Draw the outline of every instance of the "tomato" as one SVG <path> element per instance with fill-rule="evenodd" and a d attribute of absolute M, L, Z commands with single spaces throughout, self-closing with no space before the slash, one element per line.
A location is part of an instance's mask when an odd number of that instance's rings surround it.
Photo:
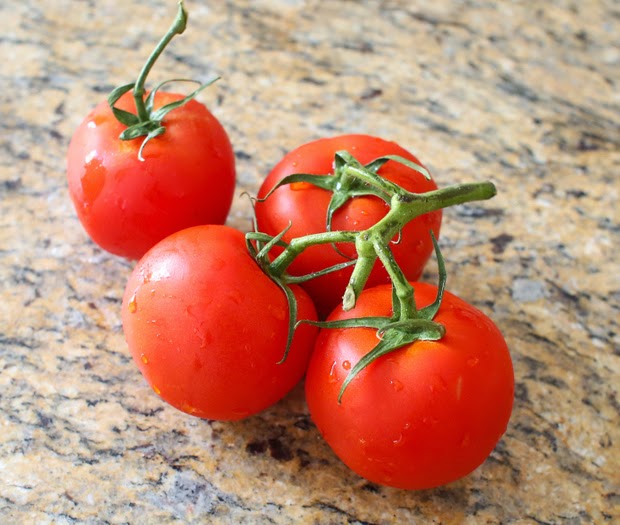
<path fill-rule="evenodd" d="M 278 365 L 285 352 L 288 330 L 288 309 L 285 294 L 260 268 L 247 251 L 243 234 L 227 226 L 207 225 L 186 229 L 171 235 L 153 247 L 138 263 L 128 281 L 123 299 L 122 318 L 125 337 L 134 360 L 147 381 L 159 396 L 181 411 L 203 418 L 222 420 L 235 420 L 255 414 L 281 399 L 303 376 L 316 336 L 316 328 L 305 325 L 296 331 L 287 359 Z M 292 287 L 298 303 L 300 319 L 316 319 L 316 313 L 310 298 L 301 288 Z"/>
<path fill-rule="evenodd" d="M 111 253 L 137 260 L 156 243 L 173 232 L 199 224 L 221 224 L 225 222 L 231 206 L 235 184 L 235 161 L 231 144 L 224 128 L 205 106 L 194 99 L 167 114 L 162 123 L 166 130 L 163 134 L 149 141 L 143 151 L 144 161 L 138 160 L 138 153 L 144 137 L 126 141 L 119 140 L 119 135 L 126 127 L 117 120 L 106 102 L 99 104 L 82 122 L 73 135 L 67 155 L 67 175 L 70 194 L 81 223 L 93 241 Z M 157 91 L 155 98 L 155 108 L 180 99 L 181 95 Z M 135 103 L 130 92 L 122 96 L 116 104 L 119 109 L 136 113 Z"/>
<path fill-rule="evenodd" d="M 346 150 L 364 165 L 384 155 L 398 155 L 418 164 L 422 164 L 416 157 L 395 143 L 365 135 L 344 135 L 310 142 L 288 153 L 273 169 L 260 187 L 257 197 L 262 198 L 283 178 L 294 173 L 325 174 L 332 173 L 334 156 L 337 151 Z M 327 210 L 332 193 L 306 183 L 297 183 L 280 187 L 263 202 L 257 202 L 255 209 L 259 230 L 274 236 L 284 230 L 291 220 L 291 229 L 282 237 L 285 242 L 294 238 L 325 231 Z M 431 229 L 438 238 L 442 215 L 442 211 L 435 211 L 416 218 L 404 227 L 401 235 L 391 246 L 395 258 L 409 280 L 418 279 L 433 250 L 429 233 Z M 363 230 L 372 226 L 388 212 L 389 206 L 376 196 L 354 197 L 334 214 L 331 230 Z M 302 285 L 314 300 L 321 317 L 325 317 L 341 300 L 352 271 L 351 267 L 310 280 Z M 290 275 L 303 275 L 345 262 L 356 254 L 353 244 L 340 244 L 337 248 L 348 257 L 339 254 L 331 245 L 312 246 L 301 254 L 289 268 Z M 437 189 L 436 183 L 411 168 L 393 161 L 389 161 L 377 172 L 382 176 L 412 192 L 424 192 Z M 376 263 L 368 281 L 368 287 L 389 282 L 389 278 L 381 263 Z"/>
<path fill-rule="evenodd" d="M 346 388 L 339 405 L 338 396 L 342 384 L 352 367 L 378 343 L 375 329 L 368 328 L 325 329 L 320 332 L 310 361 L 305 383 L 307 402 L 311 416 L 323 437 L 343 462 L 360 475 L 375 483 L 406 489 L 423 489 L 442 485 L 461 478 L 476 469 L 492 451 L 507 427 L 513 404 L 514 378 L 512 363 L 506 343 L 498 329 L 486 315 L 454 295 L 446 292 L 434 320 L 445 327 L 446 335 L 438 341 L 418 341 L 379 357 L 356 375 Z M 346 313 L 337 308 L 328 320 L 367 316 L 391 316 L 391 288 L 386 284 L 362 292 L 354 309 Z M 413 282 L 418 307 L 429 304 L 435 299 L 436 287 Z"/>

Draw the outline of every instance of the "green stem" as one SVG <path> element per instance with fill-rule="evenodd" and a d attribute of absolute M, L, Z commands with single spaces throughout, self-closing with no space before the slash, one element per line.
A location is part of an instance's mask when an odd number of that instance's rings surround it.
<path fill-rule="evenodd" d="M 188 16 L 184 6 L 183 0 L 180 0 L 177 15 L 167 32 L 157 45 L 143 66 L 136 81 L 133 91 L 133 95 L 138 115 L 140 122 L 148 122 L 150 117 L 146 107 L 144 96 L 145 96 L 145 89 L 144 84 L 149 73 L 158 58 L 174 36 L 182 34 L 186 28 Z"/>
<path fill-rule="evenodd" d="M 346 175 L 352 176 L 363 181 L 379 190 L 389 198 L 389 196 L 404 191 L 401 187 L 379 175 L 373 173 L 363 167 L 360 167 L 352 165 L 347 165 L 344 171 Z"/>
<path fill-rule="evenodd" d="M 416 317 L 417 311 L 414 298 L 414 291 L 407 278 L 399 266 L 396 262 L 392 253 L 388 246 L 384 243 L 382 239 L 377 239 L 379 240 L 373 244 L 378 257 L 386 269 L 390 277 L 395 293 L 400 305 L 398 321 L 412 319 Z M 346 305 L 343 306 L 346 311 Z"/>
<path fill-rule="evenodd" d="M 395 196 L 396 200 L 406 204 L 412 203 L 412 206 L 403 206 L 404 214 L 400 221 L 404 221 L 405 224 L 418 216 L 434 211 L 456 205 L 474 201 L 487 200 L 496 195 L 496 189 L 493 183 L 487 181 L 478 183 L 469 183 L 459 184 L 421 194 L 416 194 L 408 192 Z M 401 208 L 397 203 L 395 208 Z M 397 229 L 394 234 L 399 230 Z"/>
<path fill-rule="evenodd" d="M 355 231 L 331 231 L 316 234 L 312 234 L 302 237 L 292 239 L 289 244 L 284 250 L 268 267 L 268 273 L 273 276 L 278 277 L 282 276 L 286 270 L 296 257 L 307 248 L 314 245 L 344 242 L 354 242 L 359 233 Z"/>
<path fill-rule="evenodd" d="M 357 261 L 343 299 L 343 310 L 349 310 L 353 308 L 359 295 L 365 286 L 377 256 L 384 257 L 382 261 L 391 277 L 397 296 L 406 298 L 402 301 L 407 301 L 410 285 L 398 267 L 399 276 L 392 275 L 390 267 L 397 268 L 398 266 L 392 258 L 388 260 L 385 254 L 381 255 L 380 248 L 388 246 L 391 240 L 405 225 L 418 216 L 454 205 L 473 201 L 489 199 L 496 194 L 495 186 L 489 182 L 460 184 L 420 194 L 416 194 L 406 191 L 401 188 L 392 196 L 391 207 L 387 214 L 373 226 L 361 234 L 356 241 L 356 247 L 359 253 L 364 253 L 364 257 L 359 257 Z M 409 306 L 401 301 L 401 307 L 409 313 Z M 371 249 L 374 254 L 372 259 Z"/>
<path fill-rule="evenodd" d="M 348 310 L 354 307 L 358 296 L 364 288 L 378 256 L 388 272 L 393 283 L 396 295 L 399 300 L 402 320 L 415 318 L 415 305 L 413 299 L 413 291 L 406 277 L 394 259 L 388 247 L 391 240 L 405 225 L 418 216 L 450 206 L 473 201 L 489 199 L 496 194 L 495 186 L 489 182 L 460 184 L 420 194 L 411 193 L 378 176 L 376 177 L 365 170 L 346 167 L 350 176 L 356 176 L 384 191 L 388 191 L 392 194 L 390 210 L 384 217 L 370 228 L 362 232 L 348 231 L 330 231 L 292 239 L 289 244 L 283 251 L 268 267 L 268 273 L 276 277 L 281 277 L 297 256 L 310 246 L 343 242 L 355 242 L 357 259 L 343 298 L 343 309 Z"/>

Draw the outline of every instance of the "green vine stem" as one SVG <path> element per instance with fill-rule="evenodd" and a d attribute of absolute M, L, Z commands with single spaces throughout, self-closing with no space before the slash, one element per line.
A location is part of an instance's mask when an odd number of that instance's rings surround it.
<path fill-rule="evenodd" d="M 396 261 L 390 248 L 391 240 L 399 234 L 407 223 L 424 214 L 458 204 L 489 199 L 496 194 L 496 187 L 490 182 L 460 184 L 419 194 L 410 192 L 377 174 L 380 167 L 389 160 L 402 163 L 430 178 L 428 172 L 422 167 L 400 157 L 388 156 L 376 159 L 364 166 L 345 150 L 336 153 L 334 175 L 294 174 L 283 178 L 262 200 L 266 200 L 278 187 L 296 182 L 307 182 L 333 193 L 327 212 L 325 232 L 295 238 L 286 243 L 282 239 L 290 226 L 274 237 L 258 231 L 251 232 L 246 235 L 247 248 L 263 269 L 283 290 L 289 302 L 289 334 L 287 347 L 282 361 L 286 358 L 295 328 L 301 321 L 323 328 L 371 327 L 377 330 L 378 344 L 351 369 L 341 388 L 338 399 L 339 403 L 347 386 L 358 373 L 375 359 L 402 346 L 420 340 L 439 340 L 445 335 L 445 328 L 432 320 L 439 309 L 445 288 L 446 274 L 443 258 L 432 230 L 430 234 L 435 250 L 439 273 L 437 297 L 431 305 L 418 309 L 414 298 L 414 289 Z M 365 286 L 377 259 L 384 265 L 392 283 L 392 317 L 353 318 L 339 321 L 313 322 L 296 319 L 297 309 L 290 285 L 353 265 L 353 270 L 344 294 L 342 305 L 344 310 L 352 310 L 359 295 Z M 350 199 L 361 195 L 374 195 L 388 203 L 390 207 L 386 215 L 371 227 L 362 231 L 331 231 L 331 220 L 334 212 Z M 331 244 L 337 250 L 336 243 L 351 242 L 355 244 L 357 258 L 305 276 L 291 276 L 285 273 L 296 257 L 309 247 L 322 244 Z M 283 249 L 272 261 L 268 253 L 276 245 Z"/>
<path fill-rule="evenodd" d="M 185 104 L 194 98 L 205 88 L 215 82 L 218 78 L 202 84 L 194 80 L 184 79 L 167 80 L 160 83 L 146 96 L 145 82 L 156 61 L 173 38 L 186 30 L 188 15 L 182 0 L 180 0 L 176 17 L 168 30 L 148 57 L 139 74 L 136 81 L 116 88 L 108 96 L 108 103 L 114 115 L 123 125 L 127 126 L 119 136 L 120 140 L 132 140 L 141 136 L 145 136 L 138 153 L 139 160 L 144 161 L 142 154 L 145 146 L 149 141 L 165 132 L 165 127 L 161 122 L 169 112 Z M 189 82 L 199 84 L 198 88 L 188 95 L 158 108 L 154 108 L 155 94 L 165 85 L 172 82 Z M 134 102 L 136 107 L 136 114 L 117 108 L 115 105 L 122 96 L 132 90 Z"/>
<path fill-rule="evenodd" d="M 133 94 L 140 122 L 145 122 L 151 119 L 146 106 L 144 98 L 145 94 L 145 82 L 147 77 L 158 58 L 170 42 L 175 36 L 183 33 L 187 27 L 188 15 L 183 0 L 179 0 L 177 15 L 169 29 L 159 42 L 143 66 L 134 85 Z"/>
<path fill-rule="evenodd" d="M 354 231 L 329 231 L 292 239 L 279 256 L 274 259 L 266 269 L 267 273 L 282 279 L 286 270 L 297 256 L 308 247 L 319 244 L 332 244 L 344 242 L 354 242 L 358 256 L 350 280 L 343 297 L 343 309 L 348 310 L 353 308 L 359 295 L 364 287 L 377 258 L 384 264 L 396 288 L 398 297 L 402 297 L 401 306 L 404 313 L 411 309 L 407 304 L 406 293 L 402 289 L 407 281 L 391 256 L 388 246 L 390 242 L 406 224 L 415 218 L 429 212 L 464 203 L 492 198 L 496 193 L 496 187 L 490 182 L 460 184 L 416 195 L 394 184 L 389 190 L 394 192 L 391 198 L 391 208 L 381 220 L 368 229 L 360 232 Z M 361 176 L 358 170 L 346 171 L 349 176 Z M 369 178 L 368 183 L 375 183 L 377 176 Z M 362 177 L 369 177 L 366 172 Z"/>
<path fill-rule="evenodd" d="M 387 252 L 390 240 L 409 222 L 415 218 L 426 213 L 459 204 L 475 201 L 491 199 L 496 193 L 496 187 L 490 182 L 460 184 L 421 194 L 414 194 L 400 188 L 392 198 L 390 211 L 382 219 L 370 228 L 360 233 L 356 240 L 356 248 L 359 256 L 343 298 L 343 310 L 350 310 L 355 306 L 356 300 L 366 283 L 377 257 L 379 257 L 386 268 L 396 288 L 397 295 L 400 291 L 400 282 L 406 279 L 400 270 L 396 271 L 394 257 L 389 258 Z M 403 308 L 408 308 L 403 304 Z"/>

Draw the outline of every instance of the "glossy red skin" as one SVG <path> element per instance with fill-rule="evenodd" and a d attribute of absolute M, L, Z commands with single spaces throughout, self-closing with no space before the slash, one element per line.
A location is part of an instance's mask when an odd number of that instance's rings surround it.
<path fill-rule="evenodd" d="M 144 137 L 122 142 L 118 137 L 126 127 L 117 121 L 107 103 L 101 103 L 87 116 L 74 133 L 67 153 L 67 175 L 70 195 L 82 225 L 93 241 L 109 252 L 132 259 L 138 259 L 157 242 L 173 232 L 198 224 L 224 224 L 230 209 L 235 185 L 235 163 L 233 150 L 226 132 L 220 123 L 203 104 L 194 100 L 170 112 L 162 122 L 166 129 L 164 134 L 149 141 L 143 151 L 144 163 L 138 159 L 138 152 Z M 177 94 L 158 92 L 155 98 L 155 108 L 183 97 Z M 137 113 L 131 93 L 127 93 L 117 103 L 118 108 Z"/>
<path fill-rule="evenodd" d="M 384 155 L 399 155 L 421 165 L 416 157 L 395 143 L 365 135 L 344 135 L 310 142 L 290 152 L 274 167 L 261 186 L 257 196 L 262 199 L 275 184 L 286 176 L 295 173 L 327 174 L 333 172 L 334 154 L 340 150 L 346 150 L 364 164 Z M 305 184 L 286 185 L 278 189 L 263 203 L 258 202 L 255 207 L 259 230 L 274 236 L 285 229 L 291 220 L 292 226 L 283 239 L 288 242 L 293 238 L 325 231 L 326 213 L 331 196 L 330 192 Z M 412 221 L 403 229 L 400 242 L 391 245 L 395 258 L 409 280 L 417 280 L 433 250 L 430 234 L 431 229 L 438 238 L 443 212 L 437 211 L 422 216 Z M 378 198 L 370 196 L 354 198 L 334 214 L 332 230 L 364 230 L 373 225 L 389 211 L 388 205 Z M 312 297 L 321 318 L 327 316 L 334 307 L 340 303 L 353 268 L 348 268 L 307 282 L 302 285 Z M 328 245 L 310 247 L 296 259 L 289 269 L 289 274 L 298 275 L 310 273 L 348 260 Z M 437 189 L 435 182 L 425 179 L 423 175 L 399 163 L 389 161 L 379 170 L 379 174 L 410 191 L 423 192 Z M 389 277 L 381 264 L 377 261 L 368 281 L 368 287 L 389 282 Z M 356 253 L 352 243 L 338 245 L 339 249 L 351 258 Z"/>
<path fill-rule="evenodd" d="M 279 400 L 296 385 L 303 376 L 316 336 L 316 328 L 304 324 L 296 333 L 288 357 L 284 363 L 278 364 L 284 354 L 288 329 L 288 312 L 285 294 L 261 270 L 246 250 L 243 233 L 226 226 L 209 225 L 190 228 L 173 234 L 156 245 L 139 261 L 127 284 L 122 304 L 122 318 L 125 335 L 133 359 L 152 388 L 167 402 L 181 411 L 203 418 L 218 420 L 237 420 L 261 411 Z M 308 295 L 300 288 L 294 287 L 301 319 L 316 319 L 316 312 Z"/>
<path fill-rule="evenodd" d="M 375 483 L 405 489 L 424 489 L 446 484 L 467 475 L 484 462 L 506 430 L 512 408 L 514 393 L 514 377 L 512 363 L 506 343 L 498 329 L 488 317 L 453 294 L 446 293 L 435 320 L 445 326 L 447 333 L 439 342 L 419 341 L 383 356 L 369 365 L 348 385 L 339 406 L 337 399 L 340 388 L 350 369 L 378 343 L 375 330 L 367 328 L 322 330 L 318 337 L 305 379 L 306 397 L 311 416 L 324 438 L 341 460 L 361 476 Z M 356 307 L 346 314 L 337 308 L 329 320 L 363 316 L 389 315 L 391 310 L 391 288 L 383 285 L 362 292 Z M 436 287 L 416 282 L 415 293 L 419 306 L 430 304 L 435 298 Z"/>

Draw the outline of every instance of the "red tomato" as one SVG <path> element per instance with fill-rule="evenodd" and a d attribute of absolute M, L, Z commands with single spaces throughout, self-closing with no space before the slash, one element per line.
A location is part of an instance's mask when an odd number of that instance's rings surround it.
<path fill-rule="evenodd" d="M 306 376 L 306 397 L 311 416 L 326 441 L 346 465 L 372 482 L 404 489 L 423 489 L 442 485 L 463 477 L 479 466 L 491 452 L 506 429 L 512 408 L 514 391 L 514 375 L 508 348 L 500 332 L 488 317 L 458 297 L 446 292 L 441 306 L 434 320 L 444 325 L 447 334 L 439 341 L 418 341 L 378 358 L 359 373 L 345 390 L 340 405 L 337 400 L 342 383 L 352 367 L 377 344 L 376 329 L 366 328 L 324 329 L 319 334 Z M 330 320 L 364 316 L 391 316 L 391 286 L 384 285 L 362 292 L 354 309 L 346 313 L 338 309 L 330 316 Z M 428 284 L 415 283 L 415 294 L 419 306 L 430 304 L 434 300 L 436 288 Z"/>
<path fill-rule="evenodd" d="M 234 155 L 228 136 L 219 122 L 203 104 L 193 100 L 170 112 L 164 119 L 165 133 L 149 142 L 143 151 L 144 161 L 138 160 L 138 151 L 145 137 L 122 142 L 118 137 L 126 127 L 115 118 L 107 102 L 102 103 L 91 112 L 74 133 L 67 155 L 67 174 L 70 194 L 80 220 L 90 237 L 100 246 L 111 253 L 138 260 L 153 245 L 168 235 L 183 228 L 201 224 L 221 224 L 225 222 L 232 202 L 235 183 L 235 164 Z M 136 113 L 135 104 L 131 93 L 126 93 L 116 104 L 117 108 Z M 182 95 L 156 92 L 155 108 L 180 99 Z"/>
<path fill-rule="evenodd" d="M 207 225 L 190 228 L 173 234 L 156 245 L 139 261 L 127 284 L 123 300 L 122 317 L 125 336 L 134 360 L 151 387 L 167 402 L 182 411 L 203 418 L 223 420 L 235 420 L 257 413 L 281 399 L 303 376 L 316 336 L 316 328 L 305 325 L 296 331 L 288 357 L 282 364 L 277 364 L 284 355 L 288 332 L 288 308 L 284 293 L 260 268 L 247 251 L 243 233 L 226 226 Z M 310 298 L 301 288 L 293 287 L 298 303 L 300 319 L 316 319 L 316 313 Z"/>
<path fill-rule="evenodd" d="M 395 143 L 365 135 L 345 135 L 310 142 L 288 153 L 273 169 L 263 183 L 257 197 L 262 198 L 284 177 L 294 173 L 326 174 L 332 173 L 334 156 L 337 151 L 346 150 L 363 164 L 385 155 L 398 155 L 421 165 L 416 157 Z M 292 226 L 282 239 L 289 242 L 292 238 L 325 231 L 327 210 L 332 193 L 305 183 L 299 183 L 278 188 L 265 202 L 256 204 L 256 213 L 259 230 L 274 236 L 285 229 L 291 220 Z M 403 228 L 400 242 L 391 245 L 395 258 L 409 280 L 418 279 L 433 250 L 430 234 L 431 229 L 438 239 L 442 215 L 440 210 L 416 218 Z M 354 198 L 336 212 L 333 217 L 332 230 L 363 230 L 369 228 L 385 215 L 389 209 L 388 205 L 376 196 Z M 307 281 L 303 285 L 313 299 L 321 317 L 325 317 L 340 302 L 352 271 L 352 267 Z M 296 259 L 289 269 L 291 275 L 307 274 L 349 260 L 337 252 L 330 244 L 310 247 Z M 393 161 L 389 161 L 377 172 L 382 176 L 412 192 L 424 192 L 437 189 L 437 185 L 415 170 Z M 389 277 L 381 264 L 377 262 L 368 281 L 368 287 L 389 282 Z M 342 244 L 337 247 L 350 258 L 356 254 L 353 244 Z"/>

